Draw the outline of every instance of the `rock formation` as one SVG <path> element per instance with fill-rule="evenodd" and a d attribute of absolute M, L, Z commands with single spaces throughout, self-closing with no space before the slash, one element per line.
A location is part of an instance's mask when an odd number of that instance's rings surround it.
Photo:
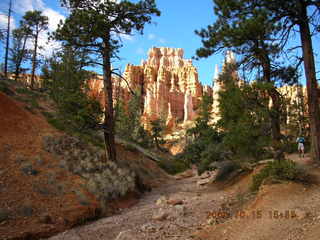
<path fill-rule="evenodd" d="M 203 85 L 199 82 L 197 69 L 193 65 L 191 60 L 183 58 L 184 53 L 182 48 L 153 47 L 149 50 L 147 60 L 142 60 L 140 65 L 136 66 L 129 63 L 126 67 L 123 76 L 125 80 L 118 78 L 113 78 L 114 88 L 114 97 L 115 101 L 121 98 L 124 103 L 128 102 L 131 96 L 131 90 L 140 91 L 141 95 L 141 105 L 143 109 L 142 122 L 147 129 L 151 121 L 160 118 L 166 122 L 168 129 L 175 129 L 181 122 L 183 126 L 191 126 L 193 121 L 197 116 L 197 109 L 203 93 L 212 96 L 212 110 L 213 124 L 219 120 L 219 97 L 218 92 L 223 88 L 223 84 L 218 81 L 219 73 L 218 65 L 215 66 L 215 73 L 213 79 L 213 87 Z M 89 87 L 91 90 L 91 95 L 98 99 L 103 104 L 104 100 L 102 76 L 97 76 L 97 78 L 90 80 Z M 298 92 L 297 87 L 287 87 L 279 88 L 279 91 L 290 99 L 297 99 Z M 233 52 L 227 51 L 225 59 L 222 65 L 221 72 L 225 70 L 227 64 L 236 62 Z M 233 74 L 239 85 L 244 84 L 236 71 Z M 306 96 L 305 91 L 301 95 Z"/>
<path fill-rule="evenodd" d="M 221 83 L 218 81 L 219 73 L 219 69 L 217 64 L 215 67 L 215 73 L 213 79 L 213 84 L 212 93 L 213 91 L 212 100 L 213 100 L 212 107 L 212 112 L 215 123 L 219 118 L 219 104 L 218 100 L 219 96 L 218 93 L 222 87 Z"/>
<path fill-rule="evenodd" d="M 125 69 L 124 75 L 125 81 L 118 79 L 114 79 L 114 92 L 115 100 L 121 98 L 125 102 L 129 100 L 130 96 L 130 90 L 141 91 L 143 106 L 143 113 L 142 120 L 146 127 L 150 121 L 159 118 L 165 120 L 168 125 L 173 127 L 176 122 L 183 122 L 192 121 L 196 117 L 195 113 L 199 102 L 204 91 L 211 95 L 213 90 L 209 87 L 203 87 L 199 81 L 197 69 L 193 65 L 191 60 L 183 58 L 184 51 L 180 48 L 170 48 L 164 47 L 158 48 L 154 47 L 149 50 L 147 60 L 143 60 L 139 66 L 128 64 Z M 91 95 L 98 98 L 102 102 L 104 98 L 102 89 L 103 85 L 101 79 L 98 78 L 89 82 L 89 86 L 92 90 Z"/>
<path fill-rule="evenodd" d="M 187 91 L 186 95 L 185 93 L 184 106 L 184 122 L 189 121 L 187 120 L 191 120 L 195 118 L 195 112 L 193 110 L 194 106 L 193 108 L 193 103 L 192 96 L 190 91 Z"/>
<path fill-rule="evenodd" d="M 299 86 L 284 86 L 280 88 L 278 88 L 278 90 L 284 99 L 285 98 L 288 102 L 289 103 L 286 107 L 287 116 L 286 121 L 287 124 L 291 123 L 292 121 L 296 121 L 296 119 L 291 117 L 292 115 L 301 116 L 305 116 L 307 113 L 307 106 L 308 108 L 307 101 L 307 91 L 305 87 Z"/>
<path fill-rule="evenodd" d="M 131 90 L 141 91 L 143 111 L 142 122 L 147 129 L 150 121 L 160 118 L 166 122 L 168 129 L 173 129 L 179 123 L 190 126 L 191 122 L 197 117 L 197 109 L 203 94 L 211 95 L 213 99 L 212 108 L 214 123 L 219 119 L 218 92 L 223 86 L 218 81 L 219 70 L 217 64 L 215 68 L 215 74 L 213 80 L 213 87 L 202 85 L 199 80 L 197 70 L 190 59 L 183 59 L 184 53 L 182 48 L 154 47 L 148 50 L 148 56 L 147 60 L 142 60 L 139 66 L 128 64 L 125 69 L 123 76 L 126 81 L 119 78 L 113 79 L 114 87 L 114 100 L 121 99 L 125 102 L 128 102 L 131 96 Z M 91 95 L 97 98 L 103 105 L 104 99 L 102 77 L 97 75 L 97 79 L 94 79 L 89 82 L 89 88 L 92 89 Z M 228 50 L 222 69 L 224 70 L 226 64 L 235 62 L 235 58 L 233 53 Z"/>
<path fill-rule="evenodd" d="M 158 48 L 152 47 L 148 53 L 148 59 L 142 62 L 141 66 L 137 66 L 127 65 L 125 72 L 125 76 L 130 83 L 132 88 L 141 88 L 144 99 L 144 105 L 143 118 L 145 123 L 156 118 L 162 118 L 168 123 L 172 123 L 176 121 L 186 121 L 193 120 L 195 116 L 194 112 L 195 112 L 198 101 L 202 94 L 203 90 L 198 78 L 197 69 L 192 65 L 192 61 L 190 60 L 183 59 L 183 49 L 165 48 Z"/>

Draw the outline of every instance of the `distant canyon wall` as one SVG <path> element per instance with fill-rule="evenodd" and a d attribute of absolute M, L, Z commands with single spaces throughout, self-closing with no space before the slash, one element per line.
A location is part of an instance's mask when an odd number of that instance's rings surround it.
<path fill-rule="evenodd" d="M 130 100 L 131 94 L 130 90 L 137 90 L 141 91 L 141 104 L 143 111 L 142 122 L 147 129 L 149 122 L 159 118 L 165 120 L 168 129 L 174 129 L 177 124 L 187 125 L 197 117 L 197 112 L 203 93 L 213 96 L 212 109 L 213 123 L 219 119 L 219 110 L 218 93 L 222 88 L 221 84 L 217 81 L 219 74 L 219 70 L 216 64 L 213 79 L 213 86 L 203 85 L 200 83 L 197 70 L 193 64 L 191 59 L 184 59 L 184 52 L 182 48 L 154 47 L 148 50 L 148 56 L 147 60 L 142 60 L 140 65 L 136 66 L 131 64 L 127 65 L 124 72 L 123 77 L 126 81 L 116 76 L 113 80 L 114 88 L 113 90 L 114 100 L 120 99 L 126 103 Z M 104 102 L 104 97 L 102 76 L 96 76 L 98 77 L 89 81 L 90 94 L 96 98 L 103 104 Z M 297 100 L 299 95 L 307 97 L 305 88 L 300 89 L 295 86 L 286 86 L 279 89 L 279 92 L 293 103 Z M 222 66 L 222 72 L 226 64 L 235 62 L 235 58 L 232 52 L 228 51 Z M 234 74 L 240 86 L 243 83 L 238 76 L 237 71 Z"/>

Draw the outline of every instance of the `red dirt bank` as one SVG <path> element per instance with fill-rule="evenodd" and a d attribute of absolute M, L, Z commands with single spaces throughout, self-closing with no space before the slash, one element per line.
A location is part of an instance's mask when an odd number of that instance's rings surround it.
<path fill-rule="evenodd" d="M 93 197 L 86 193 L 91 202 L 90 206 L 82 206 L 74 193 L 61 191 L 57 188 L 81 189 L 79 186 L 82 180 L 78 177 L 70 174 L 57 166 L 57 160 L 52 158 L 49 154 L 42 150 L 42 137 L 46 135 L 61 134 L 49 125 L 42 116 L 38 115 L 32 114 L 25 109 L 23 104 L 12 99 L 0 92 L 0 209 L 8 213 L 8 219 L 0 223 L 0 233 L 1 239 L 22 239 L 43 237 L 48 236 L 68 228 L 81 220 L 95 215 L 95 210 L 98 206 L 98 202 Z M 32 166 L 37 173 L 29 175 L 25 173 L 22 169 Z"/>
<path fill-rule="evenodd" d="M 37 239 L 51 236 L 56 233 L 63 231 L 75 225 L 83 223 L 91 218 L 95 218 L 100 207 L 97 199 L 83 188 L 84 179 L 69 172 L 59 166 L 59 159 L 43 150 L 43 137 L 51 135 L 58 136 L 64 134 L 51 126 L 40 113 L 31 113 L 26 108 L 26 104 L 17 101 L 0 92 L 0 239 Z M 146 161 L 150 168 L 150 172 L 156 172 L 160 175 L 165 176 L 158 169 L 155 163 L 134 152 L 128 151 L 118 144 L 119 157 L 128 161 Z M 131 195 L 121 200 L 110 204 L 110 208 L 116 208 L 130 206 L 136 202 L 135 197 Z M 82 202 L 84 197 L 87 202 Z"/>

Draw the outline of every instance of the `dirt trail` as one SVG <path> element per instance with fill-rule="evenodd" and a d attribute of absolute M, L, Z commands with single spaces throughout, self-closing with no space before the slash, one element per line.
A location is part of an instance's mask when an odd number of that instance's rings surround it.
<path fill-rule="evenodd" d="M 123 232 L 118 239 L 144 240 L 166 239 L 186 240 L 191 238 L 191 234 L 195 231 L 201 229 L 206 222 L 206 218 L 209 212 L 219 208 L 219 207 L 227 198 L 227 193 L 211 190 L 205 187 L 197 186 L 198 176 L 180 180 L 173 180 L 168 184 L 159 188 L 154 189 L 143 197 L 137 205 L 129 209 L 124 209 L 121 214 L 99 220 L 93 223 L 73 229 L 50 238 L 50 240 L 79 240 L 100 239 L 111 240 L 116 239 L 120 232 Z M 183 205 L 178 206 L 174 206 L 165 203 L 157 204 L 157 200 L 164 196 L 168 199 L 183 200 Z M 168 214 L 167 219 L 161 220 L 154 220 L 153 216 L 157 215 L 161 216 L 161 213 Z"/>
<path fill-rule="evenodd" d="M 299 226 L 303 223 L 307 225 L 309 220 L 302 218 L 285 221 L 278 222 L 273 219 L 263 218 L 260 222 L 254 219 L 238 220 L 231 219 L 225 223 L 216 225 L 208 223 L 208 213 L 217 212 L 221 211 L 221 206 L 228 205 L 226 202 L 230 203 L 230 199 L 235 199 L 237 194 L 247 188 L 251 180 L 251 174 L 243 177 L 240 181 L 233 186 L 223 190 L 219 190 L 211 185 L 207 187 L 200 187 L 196 184 L 200 177 L 195 177 L 179 180 L 173 180 L 168 184 L 154 190 L 143 197 L 138 204 L 129 209 L 125 209 L 118 215 L 102 219 L 87 225 L 72 229 L 49 239 L 52 240 L 89 240 L 93 239 L 114 240 L 144 240 L 167 239 L 183 240 L 200 239 L 238 239 L 268 239 L 275 238 L 279 235 L 288 237 L 287 239 L 316 239 L 314 238 L 302 238 L 305 236 L 316 233 L 312 231 L 301 234 Z M 305 193 L 304 186 L 292 183 L 288 185 L 279 184 L 267 186 L 249 205 L 251 210 L 258 208 L 267 210 L 280 208 L 285 209 L 303 209 L 302 213 L 312 212 L 312 217 L 317 219 L 317 221 L 312 221 L 312 224 L 318 224 L 318 204 L 314 204 L 313 200 L 319 196 L 319 191 L 313 187 Z M 168 204 L 156 204 L 164 196 L 168 199 L 183 200 L 183 206 L 171 206 Z M 304 165 L 313 166 L 308 157 L 301 159 L 295 154 L 288 157 Z M 167 218 L 160 220 L 154 220 L 155 216 L 162 216 L 158 213 L 168 214 Z M 233 228 L 237 229 L 228 233 L 227 229 Z M 300 203 L 307 200 L 309 206 Z M 306 198 L 306 193 L 311 197 L 311 199 Z M 306 226 L 301 228 L 305 230 Z"/>
<path fill-rule="evenodd" d="M 212 226 L 195 234 L 197 239 L 208 240 L 219 240 L 223 239 L 232 240 L 267 240 L 272 239 L 295 240 L 319 240 L 320 232 L 320 191 L 319 184 L 320 176 L 319 165 L 312 162 L 308 156 L 300 159 L 296 153 L 287 157 L 304 166 L 314 177 L 314 184 L 305 185 L 291 182 L 280 184 L 271 184 L 263 185 L 253 200 L 248 202 L 245 207 L 241 210 L 243 217 L 234 217 L 228 221 L 222 224 Z M 259 217 L 256 216 L 259 212 Z"/>

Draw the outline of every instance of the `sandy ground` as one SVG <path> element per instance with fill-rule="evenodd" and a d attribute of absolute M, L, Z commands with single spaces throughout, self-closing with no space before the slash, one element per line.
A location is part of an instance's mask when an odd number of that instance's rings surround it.
<path fill-rule="evenodd" d="M 223 190 L 210 185 L 203 187 L 197 186 L 198 176 L 180 180 L 173 180 L 168 184 L 154 190 L 143 197 L 138 204 L 129 209 L 125 209 L 118 215 L 100 220 L 65 232 L 51 238 L 49 240 L 85 240 L 89 239 L 118 240 L 145 240 L 166 239 L 187 240 L 191 239 L 214 240 L 264 240 L 275 239 L 298 240 L 320 240 L 320 188 L 316 185 L 307 186 L 295 183 L 264 185 L 257 195 L 244 203 L 242 207 L 232 211 L 223 207 L 235 201 L 243 201 L 238 192 L 246 192 L 251 180 L 251 175 L 241 177 L 239 182 L 234 185 Z M 316 174 L 320 173 L 312 164 L 308 157 L 301 159 L 296 155 L 291 155 L 290 158 L 304 165 Z M 228 214 L 232 216 L 225 221 L 217 221 L 218 218 L 211 218 L 215 213 Z M 182 200 L 183 204 L 179 206 L 173 206 L 160 199 Z M 154 218 L 166 216 L 160 220 Z"/>
<path fill-rule="evenodd" d="M 288 183 L 263 185 L 259 192 L 253 200 L 248 202 L 244 208 L 240 211 L 238 215 L 234 215 L 230 220 L 222 224 L 215 225 L 203 230 L 198 231 L 195 239 L 210 240 L 267 240 L 272 239 L 295 240 L 316 240 L 320 239 L 320 194 L 319 181 L 320 173 L 318 165 L 311 162 L 311 160 L 307 157 L 301 159 L 295 154 L 288 157 L 304 166 L 314 177 L 315 182 L 312 184 L 304 185 L 291 182 Z"/>
<path fill-rule="evenodd" d="M 52 240 L 63 240 L 103 239 L 107 240 L 116 239 L 120 233 L 119 239 L 137 239 L 141 240 L 170 239 L 182 240 L 192 239 L 192 233 L 197 230 L 202 229 L 206 224 L 208 213 L 218 209 L 227 198 L 227 193 L 211 190 L 206 187 L 201 187 L 197 185 L 198 177 L 194 177 L 180 180 L 173 180 L 168 184 L 156 189 L 142 198 L 137 205 L 129 209 L 124 209 L 121 214 L 99 220 L 93 223 L 70 230 L 49 239 Z M 182 200 L 183 204 L 174 206 L 167 203 L 167 200 Z M 167 216 L 166 219 L 156 220 L 157 216 Z"/>

